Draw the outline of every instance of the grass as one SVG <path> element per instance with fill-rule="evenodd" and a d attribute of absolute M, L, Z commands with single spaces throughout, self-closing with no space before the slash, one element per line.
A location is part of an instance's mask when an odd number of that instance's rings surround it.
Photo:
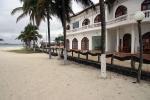
<path fill-rule="evenodd" d="M 13 50 L 9 50 L 8 52 L 21 53 L 26 54 L 39 53 L 42 51 L 36 50 L 34 53 L 33 49 L 22 48 L 22 49 Z"/>

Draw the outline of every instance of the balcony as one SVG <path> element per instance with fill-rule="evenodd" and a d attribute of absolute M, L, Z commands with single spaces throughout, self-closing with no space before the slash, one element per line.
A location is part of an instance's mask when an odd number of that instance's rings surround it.
<path fill-rule="evenodd" d="M 125 15 L 112 19 L 113 20 L 109 20 L 106 22 L 107 28 L 111 28 L 123 25 L 134 23 L 136 22 L 134 18 L 134 14 L 127 14 L 129 15 Z M 73 33 L 84 32 L 97 29 L 100 29 L 101 23 L 94 23 L 94 24 L 83 26 L 82 27 L 71 30 L 68 30 L 67 33 Z M 150 10 L 145 10 L 147 11 L 143 11 L 145 15 L 145 19 L 142 21 L 150 21 Z"/>
<path fill-rule="evenodd" d="M 99 27 L 100 27 L 101 23 L 94 23 L 94 24 L 83 26 L 82 27 L 71 30 L 67 30 L 68 33 L 75 32 L 79 31 L 77 32 L 82 31 L 89 29 L 87 30 L 93 29 Z"/>

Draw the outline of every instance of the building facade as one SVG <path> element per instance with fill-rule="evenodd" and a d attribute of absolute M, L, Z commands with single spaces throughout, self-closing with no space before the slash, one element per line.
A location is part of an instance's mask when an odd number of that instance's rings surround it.
<path fill-rule="evenodd" d="M 107 28 L 106 35 L 106 51 L 109 52 L 118 52 L 137 53 L 139 50 L 139 38 L 136 19 L 135 21 L 134 16 L 134 15 L 136 11 L 143 11 L 145 15 L 145 19 L 142 21 L 142 25 L 143 45 L 144 53 L 149 53 L 150 55 L 150 0 L 116 0 L 114 4 L 111 6 L 106 5 L 106 30 Z M 96 4 L 96 10 L 94 10 L 90 7 L 80 12 L 73 16 L 71 16 L 71 21 L 67 25 L 67 45 L 68 49 L 89 50 L 99 50 L 101 46 L 101 40 L 100 42 L 101 36 L 101 22 L 100 15 L 99 4 Z"/>

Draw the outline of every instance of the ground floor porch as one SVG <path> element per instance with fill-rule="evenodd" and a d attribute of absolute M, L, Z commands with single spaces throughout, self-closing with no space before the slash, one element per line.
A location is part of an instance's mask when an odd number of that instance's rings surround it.
<path fill-rule="evenodd" d="M 139 36 L 137 26 L 137 24 L 133 24 L 129 25 L 121 26 L 109 29 L 107 29 L 106 34 L 106 51 L 111 53 L 116 52 L 121 52 L 134 54 L 139 52 Z M 68 49 L 83 50 L 100 50 L 101 48 L 101 35 L 100 30 L 97 30 L 93 31 L 84 33 L 69 35 L 67 35 L 67 47 Z M 149 30 L 150 23 L 143 23 L 142 26 L 142 30 L 143 46 L 143 50 L 144 54 L 150 54 L 150 28 Z"/>

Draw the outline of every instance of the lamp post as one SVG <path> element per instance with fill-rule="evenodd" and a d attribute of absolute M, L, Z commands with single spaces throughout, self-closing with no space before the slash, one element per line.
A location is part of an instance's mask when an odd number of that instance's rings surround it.
<path fill-rule="evenodd" d="M 140 49 L 139 60 L 139 64 L 137 76 L 137 81 L 139 84 L 141 77 L 141 73 L 143 62 L 143 43 L 142 38 L 141 27 L 141 23 L 144 18 L 145 18 L 145 14 L 141 11 L 137 11 L 134 16 L 134 17 L 138 24 L 139 40 Z"/>

